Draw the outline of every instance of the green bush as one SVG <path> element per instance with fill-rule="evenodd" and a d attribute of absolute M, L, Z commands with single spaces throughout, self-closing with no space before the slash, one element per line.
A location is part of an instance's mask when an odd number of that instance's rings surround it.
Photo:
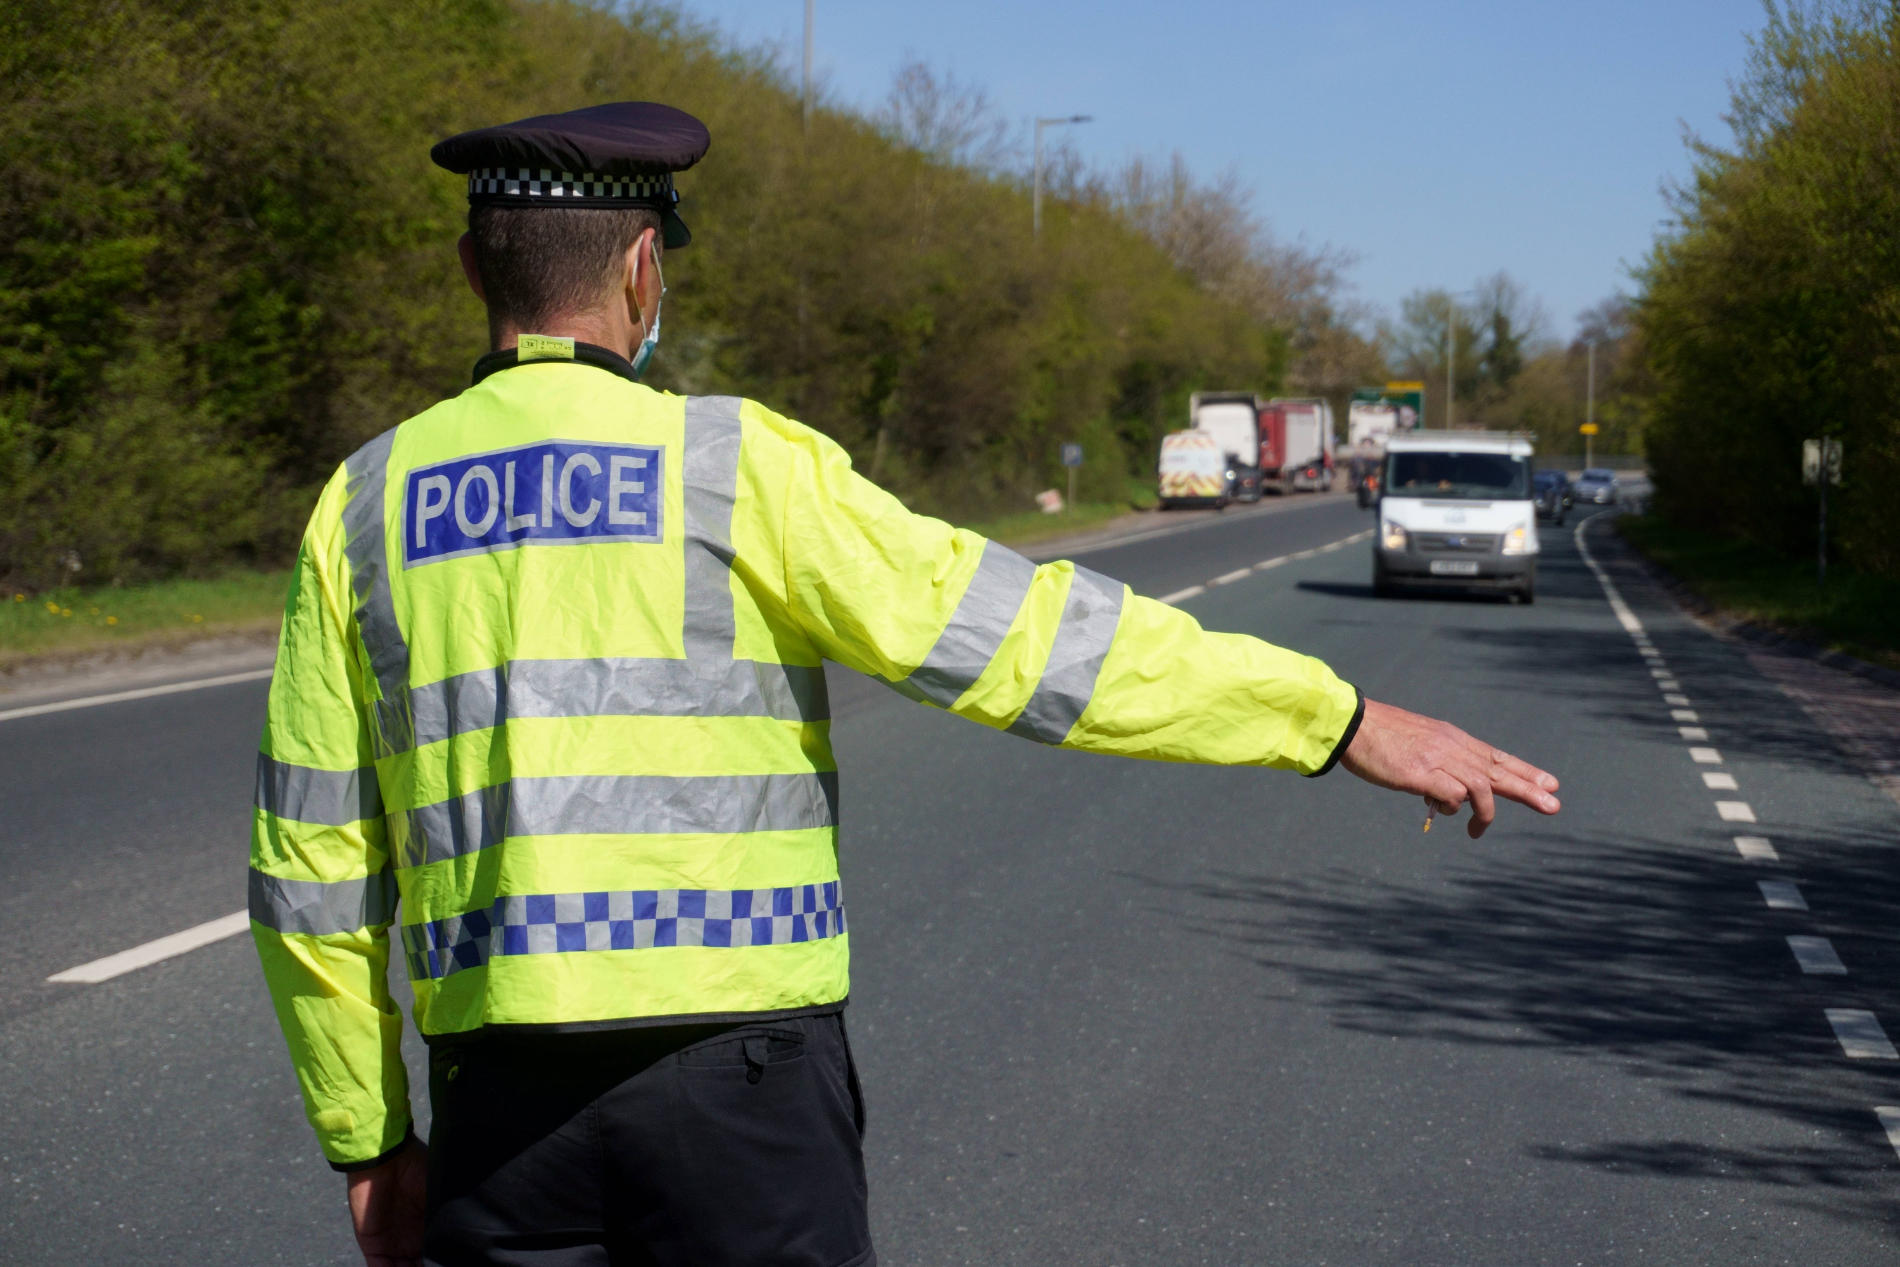
<path fill-rule="evenodd" d="M 1075 437 L 1089 445 L 1088 495 L 1117 495 L 1126 476 L 1150 470 L 1159 434 L 1183 420 L 1187 393 L 1201 387 L 1279 388 L 1289 335 L 1245 302 L 1188 273 L 1098 185 L 1075 179 L 1046 202 L 1042 241 L 1031 241 L 1029 195 L 1019 178 L 930 156 L 853 114 L 820 108 L 806 137 L 796 94 L 767 55 L 737 50 L 669 8 L 536 0 L 344 0 L 296 6 L 250 0 L 15 0 L 0 22 L 0 584 L 25 591 L 281 565 L 293 548 L 316 488 L 356 445 L 460 387 L 485 342 L 481 311 L 462 283 L 452 247 L 466 213 L 461 181 L 428 163 L 430 143 L 460 129 L 612 99 L 664 99 L 702 116 L 716 138 L 708 159 L 681 180 L 696 245 L 668 259 L 668 335 L 652 381 L 670 390 L 750 394 L 829 433 L 904 497 L 944 514 L 1021 508 L 1036 489 L 1061 482 L 1055 446 Z"/>

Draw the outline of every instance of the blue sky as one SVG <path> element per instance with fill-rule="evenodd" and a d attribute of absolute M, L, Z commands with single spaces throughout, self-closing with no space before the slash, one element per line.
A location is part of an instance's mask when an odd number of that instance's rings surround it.
<path fill-rule="evenodd" d="M 1083 156 L 1102 165 L 1179 150 L 1204 178 L 1233 170 L 1276 235 L 1346 248 L 1360 257 L 1349 275 L 1358 298 L 1390 313 L 1407 292 L 1432 285 L 1460 289 L 1501 268 L 1510 271 L 1549 311 L 1552 335 L 1569 337 L 1578 311 L 1629 285 L 1626 268 L 1642 259 L 1664 215 L 1663 183 L 1688 171 L 1682 128 L 1722 141 L 1729 79 L 1742 71 L 1747 35 L 1763 23 L 1759 0 L 1610 0 L 1594 4 L 1518 3 L 1237 2 L 1101 3 L 970 0 L 932 4 L 817 0 L 815 67 L 829 100 L 868 111 L 882 103 L 896 68 L 912 55 L 983 87 L 1008 119 L 1086 112 L 1095 122 L 1068 130 Z M 804 0 L 683 0 L 686 10 L 747 44 L 780 43 L 796 69 Z"/>

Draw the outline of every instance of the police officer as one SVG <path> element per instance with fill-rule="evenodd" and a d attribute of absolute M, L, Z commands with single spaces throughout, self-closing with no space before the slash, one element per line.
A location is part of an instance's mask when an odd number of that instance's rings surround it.
<path fill-rule="evenodd" d="M 689 242 L 673 182 L 710 144 L 698 120 L 663 105 L 623 102 L 468 132 L 436 145 L 435 162 L 466 177 L 471 208 L 461 261 L 490 318 L 491 347 L 466 390 L 374 439 L 347 460 L 322 492 L 300 550 L 288 600 L 260 758 L 250 877 L 252 927 L 313 1129 L 346 1186 L 359 1246 L 370 1263 L 870 1264 L 861 1143 L 863 1108 L 843 1024 L 850 925 L 836 855 L 838 799 L 822 664 L 835 659 L 925 703 L 1044 744 L 1129 756 L 1353 773 L 1451 812 L 1469 801 L 1473 836 L 1491 822 L 1497 795 L 1555 813 L 1555 779 L 1444 724 L 1366 700 L 1318 661 L 1242 636 L 1204 633 L 1192 618 L 1067 561 L 1038 566 L 982 537 L 915 514 L 854 473 L 844 451 L 822 435 L 746 399 L 662 394 L 639 381 L 660 338 L 664 252 Z M 430 1053 L 431 1143 L 416 1142 L 386 963 L 396 949 Z"/>

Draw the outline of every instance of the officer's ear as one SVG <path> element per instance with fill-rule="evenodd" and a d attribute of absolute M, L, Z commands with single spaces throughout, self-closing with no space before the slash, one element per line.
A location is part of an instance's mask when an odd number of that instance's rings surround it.
<path fill-rule="evenodd" d="M 660 285 L 654 262 L 658 246 L 656 229 L 646 229 L 641 232 L 627 250 L 623 263 L 623 286 L 628 307 L 628 315 L 633 324 L 644 328 L 645 315 L 657 306 Z"/>
<path fill-rule="evenodd" d="M 465 277 L 471 289 L 478 299 L 486 303 L 486 298 L 471 234 L 465 233 L 458 239 L 458 253 Z"/>

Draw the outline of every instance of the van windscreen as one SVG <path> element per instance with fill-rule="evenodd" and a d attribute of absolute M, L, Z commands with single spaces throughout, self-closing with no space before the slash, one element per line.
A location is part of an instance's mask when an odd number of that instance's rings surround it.
<path fill-rule="evenodd" d="M 1450 499 L 1524 499 L 1530 497 L 1530 465 L 1525 459 L 1498 453 L 1480 453 L 1410 451 L 1389 453 L 1385 487 L 1388 495 Z"/>

